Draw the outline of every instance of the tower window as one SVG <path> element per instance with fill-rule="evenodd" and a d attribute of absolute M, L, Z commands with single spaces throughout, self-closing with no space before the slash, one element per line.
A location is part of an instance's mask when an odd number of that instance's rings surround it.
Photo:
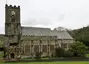
<path fill-rule="evenodd" d="M 15 15 L 11 15 L 11 22 L 15 22 Z"/>

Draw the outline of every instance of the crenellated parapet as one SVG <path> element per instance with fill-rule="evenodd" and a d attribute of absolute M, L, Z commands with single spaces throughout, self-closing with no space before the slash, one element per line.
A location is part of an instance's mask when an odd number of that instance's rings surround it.
<path fill-rule="evenodd" d="M 14 5 L 14 6 L 6 4 L 5 7 L 8 8 L 15 8 L 20 9 L 20 6 L 18 6 Z"/>

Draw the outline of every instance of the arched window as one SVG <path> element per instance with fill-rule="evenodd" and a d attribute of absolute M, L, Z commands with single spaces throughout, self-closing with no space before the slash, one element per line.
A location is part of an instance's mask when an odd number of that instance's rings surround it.
<path fill-rule="evenodd" d="M 11 15 L 11 22 L 15 22 L 15 15 Z"/>
<path fill-rule="evenodd" d="M 30 54 L 30 45 L 26 44 L 25 47 L 25 54 Z"/>
<path fill-rule="evenodd" d="M 39 52 L 39 45 L 34 45 L 34 52 Z"/>
<path fill-rule="evenodd" d="M 15 56 L 14 53 L 11 53 L 10 55 L 11 59 L 14 59 Z"/>
<path fill-rule="evenodd" d="M 43 45 L 42 48 L 42 52 L 45 52 L 46 54 L 47 50 L 47 45 Z"/>
<path fill-rule="evenodd" d="M 50 52 L 53 52 L 54 50 L 54 45 L 50 45 Z"/>

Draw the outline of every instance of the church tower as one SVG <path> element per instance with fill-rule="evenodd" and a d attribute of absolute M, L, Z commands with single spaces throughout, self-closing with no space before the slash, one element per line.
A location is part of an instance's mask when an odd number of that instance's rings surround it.
<path fill-rule="evenodd" d="M 21 31 L 20 17 L 20 6 L 17 6 L 13 5 L 15 6 L 9 5 L 6 4 L 5 7 L 5 35 L 6 39 L 5 44 L 5 58 L 12 59 L 18 59 L 16 58 L 20 57 L 20 51 L 21 53 L 20 45 Z"/>

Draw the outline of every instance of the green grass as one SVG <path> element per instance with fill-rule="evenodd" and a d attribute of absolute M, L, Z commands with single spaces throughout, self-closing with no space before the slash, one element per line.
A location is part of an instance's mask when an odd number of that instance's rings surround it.
<path fill-rule="evenodd" d="M 63 61 L 65 62 L 24 62 L 12 63 L 0 63 L 3 64 L 89 64 L 89 62 L 87 61 L 77 61 L 73 62 L 67 61 L 68 62 Z"/>

